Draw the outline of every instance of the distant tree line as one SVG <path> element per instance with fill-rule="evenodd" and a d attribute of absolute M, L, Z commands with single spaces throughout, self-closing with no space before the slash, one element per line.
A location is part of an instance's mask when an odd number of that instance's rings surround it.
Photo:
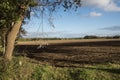
<path fill-rule="evenodd" d="M 32 41 L 45 40 L 61 40 L 63 38 L 22 38 L 22 37 L 17 40 L 19 41 Z"/>
<path fill-rule="evenodd" d="M 100 37 L 102 36 L 90 35 L 86 35 L 88 36 L 84 36 L 84 39 L 98 39 L 102 38 L 109 39 L 116 39 L 120 38 L 120 35 L 110 36 L 104 36 Z"/>

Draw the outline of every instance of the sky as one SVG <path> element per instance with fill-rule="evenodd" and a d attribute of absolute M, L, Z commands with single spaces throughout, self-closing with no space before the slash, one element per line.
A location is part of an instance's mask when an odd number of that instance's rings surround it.
<path fill-rule="evenodd" d="M 23 25 L 23 29 L 24 27 L 27 32 L 27 35 L 24 37 L 43 37 L 41 38 L 49 37 L 53 37 L 68 38 L 83 37 L 86 35 L 92 35 L 103 36 L 107 36 L 120 35 L 120 0 L 82 0 L 81 5 L 81 7 L 76 11 L 72 10 L 72 9 L 65 12 L 63 11 L 65 10 L 59 10 L 56 12 L 52 14 L 55 16 L 51 17 L 51 20 L 53 20 L 54 26 L 55 27 L 50 26 L 48 21 L 47 21 L 45 13 L 43 16 L 43 23 L 40 22 L 42 22 L 41 18 L 35 17 L 34 16 L 34 12 L 31 12 L 32 17 L 31 18 L 28 22 L 27 24 Z"/>

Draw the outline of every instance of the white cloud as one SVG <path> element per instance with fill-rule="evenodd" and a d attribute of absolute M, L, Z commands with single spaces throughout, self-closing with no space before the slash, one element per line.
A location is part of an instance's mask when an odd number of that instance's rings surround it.
<path fill-rule="evenodd" d="M 36 13 L 32 12 L 31 11 L 30 15 L 34 15 Z"/>
<path fill-rule="evenodd" d="M 89 16 L 92 17 L 97 17 L 102 16 L 102 13 L 92 12 L 90 12 Z"/>
<path fill-rule="evenodd" d="M 94 11 L 87 14 L 83 15 L 79 15 L 82 17 L 87 17 L 85 18 L 94 17 L 99 17 L 103 15 L 103 14 L 99 12 Z"/>
<path fill-rule="evenodd" d="M 120 6 L 117 5 L 117 3 L 115 3 L 115 0 L 82 0 L 82 6 L 91 6 L 95 7 L 100 8 L 106 11 L 120 11 Z"/>

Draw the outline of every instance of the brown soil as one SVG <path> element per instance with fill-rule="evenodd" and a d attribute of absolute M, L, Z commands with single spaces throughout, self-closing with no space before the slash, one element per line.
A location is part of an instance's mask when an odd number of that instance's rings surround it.
<path fill-rule="evenodd" d="M 84 42 L 85 41 L 79 42 L 81 41 L 65 42 L 63 44 L 61 39 L 61 43 L 57 44 L 58 43 L 51 44 L 42 48 L 37 49 L 39 45 L 17 45 L 16 48 L 17 53 L 20 53 L 25 54 L 30 58 L 37 60 L 42 63 L 48 63 L 54 66 L 65 67 L 80 67 L 84 65 L 85 64 L 97 64 L 111 62 L 120 62 L 120 40 L 114 40 L 92 41 L 88 42 L 90 41 Z"/>

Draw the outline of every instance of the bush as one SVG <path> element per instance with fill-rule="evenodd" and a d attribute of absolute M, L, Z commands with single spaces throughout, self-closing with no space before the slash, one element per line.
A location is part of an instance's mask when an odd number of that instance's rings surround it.
<path fill-rule="evenodd" d="M 120 38 L 120 36 L 118 35 L 112 37 L 116 39 Z"/>
<path fill-rule="evenodd" d="M 97 36 L 92 35 L 88 36 L 85 36 L 84 39 L 96 39 L 100 37 Z"/>
<path fill-rule="evenodd" d="M 0 80 L 27 80 L 31 75 L 33 69 L 31 68 L 33 68 L 31 64 L 27 62 L 27 59 L 23 57 L 15 57 L 17 58 L 12 58 L 14 59 L 10 62 L 5 61 L 3 58 L 1 58 L 0 63 Z"/>

